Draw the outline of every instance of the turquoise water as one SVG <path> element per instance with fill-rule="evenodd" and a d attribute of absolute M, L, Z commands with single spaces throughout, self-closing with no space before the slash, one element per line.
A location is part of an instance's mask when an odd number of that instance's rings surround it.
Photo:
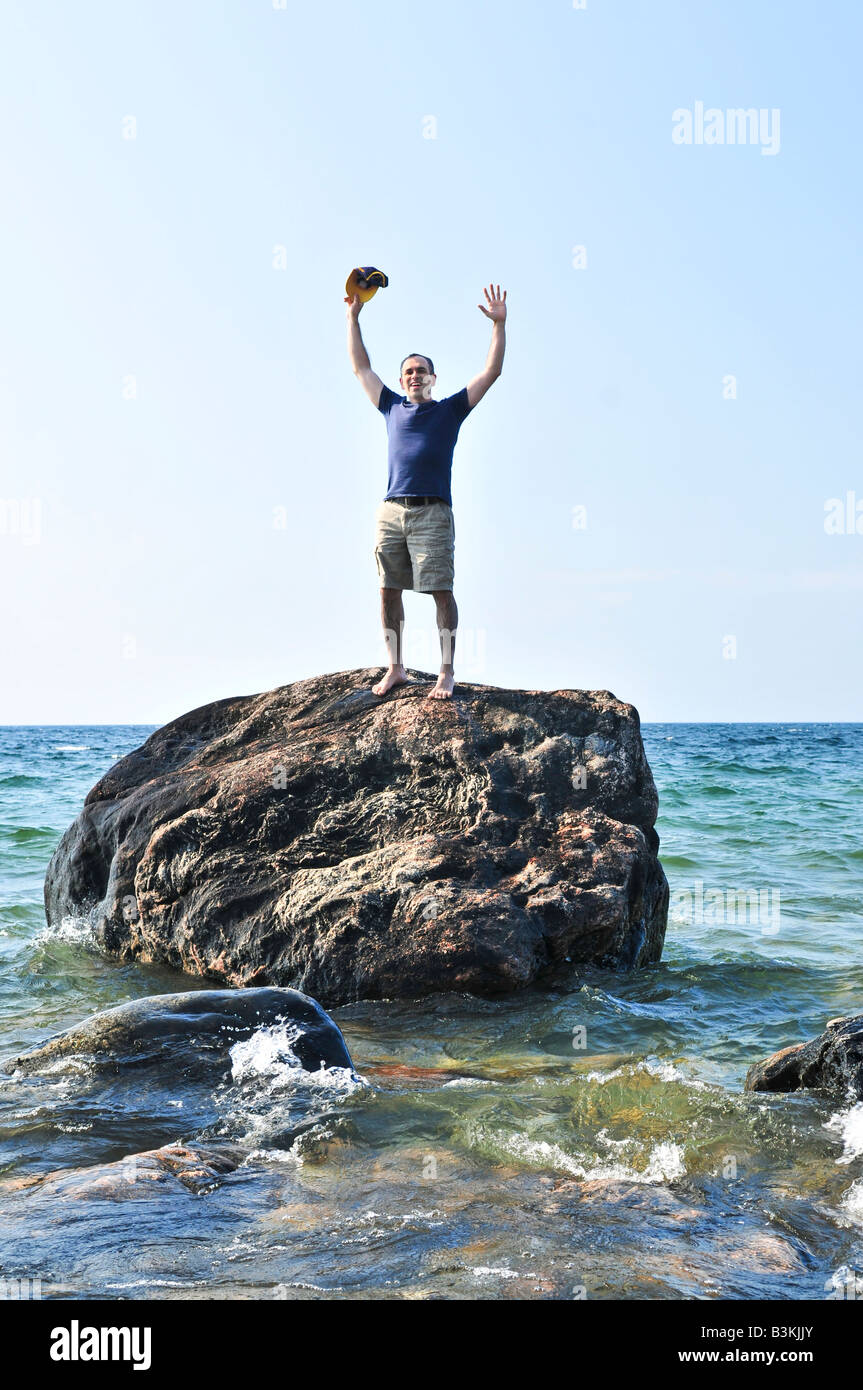
<path fill-rule="evenodd" d="M 45 1075 L 0 1078 L 0 1274 L 41 1280 L 43 1297 L 452 1298 L 822 1298 L 863 1272 L 863 1106 L 806 1095 L 748 1096 L 741 1089 L 750 1062 L 821 1030 L 828 1018 L 863 1007 L 863 725 L 651 725 L 643 733 L 660 794 L 660 852 L 672 889 L 671 919 L 662 964 L 629 977 L 596 971 L 574 977 L 567 988 L 486 1002 L 464 996 L 354 1005 L 334 1011 L 363 1081 L 318 1082 L 289 1065 L 272 1036 L 261 1035 L 236 1056 L 227 1080 L 99 1074 L 83 1065 Z M 6 1059 L 103 1007 L 143 995 L 202 985 L 170 971 L 104 960 L 80 921 L 46 928 L 41 884 L 52 850 L 99 775 L 153 732 L 149 727 L 0 728 L 0 1058 Z M 76 1179 L 64 1185 L 21 1182 L 44 1172 L 93 1169 L 159 1145 L 200 1136 L 229 1138 L 242 1146 L 246 1161 L 203 1194 L 152 1183 L 122 1191 Z"/>

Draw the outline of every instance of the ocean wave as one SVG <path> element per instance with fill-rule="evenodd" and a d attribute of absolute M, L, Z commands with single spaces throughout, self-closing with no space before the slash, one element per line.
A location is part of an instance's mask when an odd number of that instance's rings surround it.
<path fill-rule="evenodd" d="M 485 1088 L 499 1086 L 501 1083 L 492 1079 L 473 1077 L 458 1077 L 454 1079 L 444 1083 L 440 1089 L 462 1089 Z"/>
<path fill-rule="evenodd" d="M 796 779 L 799 775 L 800 769 L 794 765 L 771 762 L 758 765 L 752 761 L 724 760 L 708 759 L 703 768 L 704 773 L 732 773 L 736 775 L 741 775 L 745 778 L 767 776 L 773 777 L 790 775 Z M 775 741 L 766 737 L 762 742 L 769 743 Z"/>
<path fill-rule="evenodd" d="M 617 1162 L 608 1163 L 598 1156 L 585 1163 L 565 1151 L 559 1144 L 477 1127 L 472 1134 L 479 1147 L 489 1147 L 499 1150 L 503 1157 L 523 1163 L 531 1167 L 556 1169 L 581 1179 L 623 1181 L 645 1184 L 670 1182 L 683 1177 L 686 1173 L 682 1147 L 674 1141 L 665 1141 L 655 1144 L 647 1156 L 646 1167 L 636 1168 L 627 1163 Z"/>
<path fill-rule="evenodd" d="M 633 1015 L 639 1017 L 654 1018 L 666 1023 L 668 1022 L 668 1007 L 667 1000 L 654 1004 L 644 1004 L 615 995 L 595 986 L 584 985 L 580 992 L 585 994 L 592 1000 L 598 1001 L 619 1013 Z"/>
<path fill-rule="evenodd" d="M 304 1162 L 302 1154 L 294 1149 L 266 1148 L 256 1148 L 249 1151 L 242 1161 L 240 1167 L 255 1167 L 261 1164 L 277 1167 L 301 1168 Z"/>
<path fill-rule="evenodd" d="M 316 1073 L 305 1070 L 292 1047 L 302 1034 L 302 1028 L 289 1021 L 281 1024 L 262 1026 L 246 1039 L 235 1044 L 229 1050 L 233 1082 L 239 1084 L 251 1080 L 267 1082 L 266 1089 L 269 1093 L 295 1089 L 298 1083 L 341 1094 L 348 1094 L 368 1087 L 368 1083 L 349 1068 L 340 1067 L 328 1068 L 323 1065 Z"/>
<path fill-rule="evenodd" d="M 59 942 L 70 944 L 92 946 L 96 944 L 93 926 L 89 919 L 75 916 L 65 916 L 59 923 L 48 924 L 35 934 L 33 941 L 34 946 L 43 946 L 47 944 Z"/>
<path fill-rule="evenodd" d="M 681 1082 L 696 1089 L 706 1089 L 704 1083 L 688 1077 L 670 1062 L 652 1061 L 644 1059 L 638 1062 L 623 1064 L 607 1072 L 592 1071 L 582 1075 L 581 1080 L 603 1085 L 610 1081 L 640 1073 L 649 1075 L 663 1082 Z"/>
<path fill-rule="evenodd" d="M 608 1133 L 606 1127 L 597 1132 L 596 1137 L 597 1142 L 601 1143 L 610 1149 L 618 1151 L 632 1147 L 638 1140 L 633 1136 L 618 1140 L 613 1139 Z"/>
<path fill-rule="evenodd" d="M 840 1209 L 849 1219 L 855 1225 L 863 1227 L 863 1179 L 857 1179 L 844 1194 L 840 1202 Z"/>
<path fill-rule="evenodd" d="M 342 1220 L 343 1227 L 357 1233 L 342 1237 L 346 1246 L 368 1247 L 390 1242 L 393 1236 L 407 1231 L 418 1230 L 426 1233 L 446 1225 L 446 1213 L 440 1209 L 434 1208 L 427 1211 L 417 1210 L 399 1213 L 383 1213 L 370 1209 L 356 1215 L 346 1214 Z"/>
<path fill-rule="evenodd" d="M 231 1074 L 214 1095 L 220 1116 L 219 1132 L 250 1148 L 258 1159 L 267 1153 L 267 1163 L 301 1166 L 306 1156 L 335 1137 L 338 1126 L 338 1106 L 355 1093 L 372 1093 L 368 1082 L 347 1067 L 322 1067 L 314 1072 L 304 1069 L 293 1048 L 301 1031 L 295 1023 L 288 1021 L 273 1025 L 262 1025 L 249 1037 L 234 1044 L 229 1050 Z"/>
<path fill-rule="evenodd" d="M 824 1128 L 839 1137 L 843 1143 L 843 1154 L 835 1161 L 840 1164 L 848 1164 L 863 1154 L 863 1102 L 858 1102 L 847 1109 L 838 1111 L 824 1124 Z"/>
<path fill-rule="evenodd" d="M 187 1278 L 182 1280 L 152 1277 L 122 1282 L 107 1281 L 105 1288 L 121 1290 L 144 1288 L 176 1288 L 199 1287 L 207 1286 L 211 1281 L 206 1278 L 197 1279 Z"/>
<path fill-rule="evenodd" d="M 56 839 L 57 833 L 52 827 L 42 827 L 20 826 L 12 828 L 2 827 L 2 833 L 11 841 L 15 843 L 26 843 L 33 840 L 47 839 Z"/>
<path fill-rule="evenodd" d="M 324 1286 L 301 1280 L 295 1280 L 287 1282 L 282 1282 L 274 1286 L 271 1297 L 275 1299 L 285 1299 L 289 1297 L 288 1291 L 292 1289 L 304 1290 L 323 1293 L 330 1295 L 341 1291 L 341 1286 L 337 1285 L 329 1286 Z"/>
<path fill-rule="evenodd" d="M 400 1229 L 418 1222 L 422 1222 L 432 1227 L 443 1225 L 444 1211 L 438 1208 L 432 1208 L 427 1211 L 418 1210 L 395 1214 L 377 1212 L 372 1209 L 367 1210 L 358 1216 L 350 1218 L 351 1224 L 364 1223 L 371 1223 L 386 1228 L 393 1228 Z"/>

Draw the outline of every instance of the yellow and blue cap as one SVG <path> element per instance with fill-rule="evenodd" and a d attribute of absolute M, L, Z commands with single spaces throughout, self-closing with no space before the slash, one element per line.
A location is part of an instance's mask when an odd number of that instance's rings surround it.
<path fill-rule="evenodd" d="M 361 302 L 365 303 L 372 298 L 379 288 L 387 287 L 388 281 L 386 274 L 373 266 L 355 267 L 351 272 L 346 283 L 346 294 L 350 300 L 355 295 L 359 295 Z"/>

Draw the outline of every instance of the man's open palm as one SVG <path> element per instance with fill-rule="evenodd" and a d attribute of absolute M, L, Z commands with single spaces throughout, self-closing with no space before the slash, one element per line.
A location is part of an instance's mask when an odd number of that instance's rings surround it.
<path fill-rule="evenodd" d="M 500 286 L 490 284 L 488 290 L 484 288 L 483 292 L 486 300 L 486 307 L 481 304 L 477 306 L 486 316 L 494 322 L 503 322 L 506 318 L 506 289 L 501 297 Z"/>

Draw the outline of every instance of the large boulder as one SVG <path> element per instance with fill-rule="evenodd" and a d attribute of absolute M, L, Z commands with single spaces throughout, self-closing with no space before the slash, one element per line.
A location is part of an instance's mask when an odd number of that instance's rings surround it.
<path fill-rule="evenodd" d="M 637 711 L 605 691 L 523 691 L 460 683 L 451 702 L 426 699 L 429 677 L 412 671 L 417 682 L 377 698 L 369 687 L 382 672 L 372 669 L 324 675 L 254 696 L 227 699 L 199 708 L 162 727 L 98 781 L 51 859 L 44 887 L 48 921 L 89 917 L 101 946 L 120 957 L 158 962 L 234 985 L 291 985 L 328 1003 L 456 990 L 489 995 L 515 990 L 579 962 L 629 968 L 656 962 L 662 954 L 669 890 L 657 856 L 657 792 L 643 748 Z"/>
<path fill-rule="evenodd" d="M 746 1076 L 745 1089 L 749 1091 L 789 1092 L 802 1088 L 823 1091 L 839 1098 L 851 1097 L 863 1101 L 863 1014 L 832 1019 L 820 1035 L 804 1043 L 785 1048 L 751 1067 Z"/>

